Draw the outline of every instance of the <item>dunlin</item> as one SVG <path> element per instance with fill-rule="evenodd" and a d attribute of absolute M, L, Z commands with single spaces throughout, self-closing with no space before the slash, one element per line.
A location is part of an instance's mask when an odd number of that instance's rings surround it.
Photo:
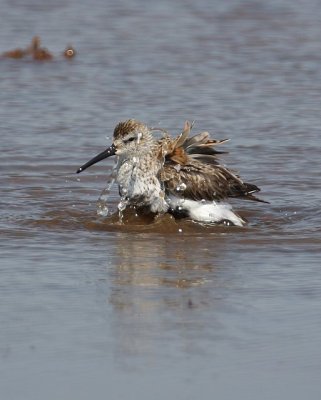
<path fill-rule="evenodd" d="M 212 140 L 208 132 L 203 132 L 190 137 L 192 124 L 187 121 L 181 134 L 174 139 L 166 132 L 161 139 L 155 139 L 153 135 L 153 129 L 138 121 L 131 119 L 120 123 L 115 127 L 112 145 L 86 163 L 78 169 L 77 173 L 106 158 L 114 155 L 118 156 L 117 173 L 116 180 L 118 184 L 121 198 L 119 208 L 134 207 L 137 213 L 144 213 L 148 212 L 158 215 L 168 212 L 177 217 L 187 217 L 196 221 L 227 224 L 241 226 L 245 224 L 245 220 L 235 213 L 227 202 L 229 198 L 235 198 L 263 202 L 253 194 L 261 190 L 255 185 L 241 181 L 239 176 L 224 166 L 219 161 L 218 156 L 221 152 L 215 148 L 227 140 Z"/>

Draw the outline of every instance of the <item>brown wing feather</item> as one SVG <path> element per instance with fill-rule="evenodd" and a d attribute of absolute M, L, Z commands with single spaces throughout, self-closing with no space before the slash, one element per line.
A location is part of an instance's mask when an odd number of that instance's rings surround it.
<path fill-rule="evenodd" d="M 186 121 L 182 132 L 177 138 L 173 139 L 168 136 L 160 140 L 162 150 L 166 149 L 165 152 L 166 160 L 171 160 L 175 162 L 183 164 L 187 163 L 188 155 L 193 158 L 201 159 L 203 156 L 204 160 L 209 160 L 209 158 L 205 156 L 211 156 L 211 161 L 209 162 L 219 164 L 215 160 L 215 155 L 226 153 L 221 151 L 216 150 L 215 146 L 226 142 L 229 139 L 220 140 L 210 139 L 210 134 L 207 132 L 202 132 L 189 138 L 188 136 L 194 124 Z"/>
<path fill-rule="evenodd" d="M 164 166 L 160 174 L 160 178 L 164 185 L 167 193 L 194 200 L 221 200 L 231 197 L 236 197 L 249 200 L 264 202 L 252 194 L 261 191 L 256 185 L 243 182 L 238 176 L 228 169 L 220 165 L 216 155 L 221 153 L 212 147 L 225 142 L 228 140 L 210 140 L 208 132 L 203 132 L 190 138 L 187 138 L 192 126 L 186 121 L 183 132 L 176 139 L 172 140 L 165 158 Z"/>
<path fill-rule="evenodd" d="M 260 191 L 257 186 L 243 182 L 235 175 L 230 171 L 222 166 L 206 164 L 195 160 L 190 164 L 188 163 L 184 165 L 178 164 L 174 162 L 166 162 L 161 173 L 161 179 L 164 183 L 165 188 L 168 193 L 190 199 L 199 201 L 204 199 L 210 201 L 215 200 L 219 201 L 231 197 L 237 197 L 250 200 L 261 201 L 252 194 Z"/>

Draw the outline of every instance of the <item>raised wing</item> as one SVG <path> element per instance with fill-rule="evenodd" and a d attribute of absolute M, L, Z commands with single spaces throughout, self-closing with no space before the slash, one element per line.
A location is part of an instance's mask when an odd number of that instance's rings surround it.
<path fill-rule="evenodd" d="M 172 140 L 165 158 L 164 166 L 160 174 L 160 179 L 164 184 L 166 192 L 173 195 L 184 198 L 198 201 L 203 200 L 221 200 L 231 197 L 263 202 L 265 202 L 254 196 L 254 193 L 261 191 L 256 185 L 243 182 L 235 173 L 220 164 L 217 155 L 223 152 L 216 150 L 216 146 L 228 140 L 211 140 L 208 132 L 203 132 L 188 138 L 192 125 L 186 121 L 183 131 L 176 139 Z"/>

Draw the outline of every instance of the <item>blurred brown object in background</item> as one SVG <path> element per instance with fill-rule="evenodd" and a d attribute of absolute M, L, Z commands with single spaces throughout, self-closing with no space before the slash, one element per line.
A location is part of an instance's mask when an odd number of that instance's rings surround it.
<path fill-rule="evenodd" d="M 28 52 L 32 57 L 35 60 L 41 61 L 52 60 L 53 57 L 51 53 L 45 48 L 40 47 L 41 41 L 39 36 L 36 36 L 32 38 L 32 42 L 30 48 L 29 46 Z"/>
<path fill-rule="evenodd" d="M 75 57 L 76 53 L 75 49 L 70 45 L 68 45 L 64 51 L 63 54 L 64 57 L 68 59 Z"/>
<path fill-rule="evenodd" d="M 39 36 L 33 36 L 30 46 L 25 49 L 21 49 L 19 48 L 2 53 L 1 56 L 7 58 L 20 59 L 28 56 L 37 61 L 51 61 L 54 57 L 47 48 L 41 47 L 41 40 Z M 68 45 L 62 54 L 63 54 L 64 58 L 70 59 L 74 57 L 76 53 L 75 49 L 70 45 Z"/>

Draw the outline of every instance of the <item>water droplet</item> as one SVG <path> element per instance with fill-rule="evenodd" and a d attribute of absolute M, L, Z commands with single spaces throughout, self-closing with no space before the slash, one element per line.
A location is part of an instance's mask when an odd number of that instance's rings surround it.
<path fill-rule="evenodd" d="M 139 144 L 143 134 L 140 132 L 137 134 L 137 144 Z"/>
<path fill-rule="evenodd" d="M 118 203 L 118 210 L 121 212 L 125 210 L 127 205 L 127 202 L 122 200 Z"/>
<path fill-rule="evenodd" d="M 187 187 L 185 183 L 183 183 L 179 184 L 176 188 L 176 191 L 184 191 L 186 188 Z"/>
<path fill-rule="evenodd" d="M 97 214 L 100 216 L 104 217 L 108 216 L 109 210 L 106 204 L 97 204 Z"/>

